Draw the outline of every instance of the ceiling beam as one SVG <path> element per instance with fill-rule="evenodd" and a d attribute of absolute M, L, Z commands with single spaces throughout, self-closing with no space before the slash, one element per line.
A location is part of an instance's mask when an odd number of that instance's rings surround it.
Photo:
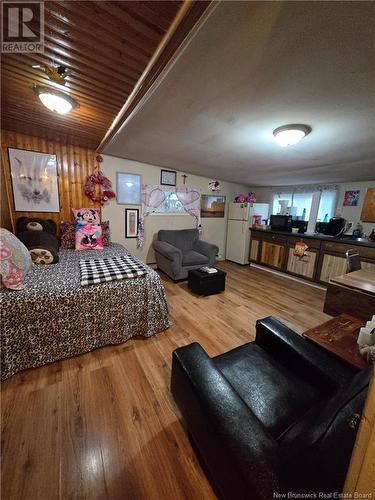
<path fill-rule="evenodd" d="M 125 103 L 111 125 L 97 148 L 99 152 L 107 145 L 128 119 L 142 100 L 158 82 L 166 70 L 169 63 L 176 57 L 178 53 L 206 19 L 216 6 L 217 2 L 210 0 L 186 0 L 183 4 L 173 22 L 161 41 L 155 52 Z"/>

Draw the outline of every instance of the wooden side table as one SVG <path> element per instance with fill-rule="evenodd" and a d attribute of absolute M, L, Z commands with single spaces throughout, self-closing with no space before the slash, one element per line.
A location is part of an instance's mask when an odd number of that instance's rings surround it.
<path fill-rule="evenodd" d="M 365 321 L 344 313 L 314 328 L 310 329 L 303 333 L 304 337 L 345 361 L 356 368 L 362 369 L 368 366 L 366 362 L 359 353 L 357 341 L 360 328 L 365 326 Z"/>

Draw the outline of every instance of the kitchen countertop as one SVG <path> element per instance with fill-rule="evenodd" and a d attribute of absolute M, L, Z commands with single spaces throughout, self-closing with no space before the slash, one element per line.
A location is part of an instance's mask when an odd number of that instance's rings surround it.
<path fill-rule="evenodd" d="M 248 228 L 252 231 L 257 231 L 262 233 L 275 234 L 281 234 L 279 235 L 298 237 L 305 239 L 314 239 L 333 242 L 342 243 L 352 245 L 370 247 L 375 249 L 375 242 L 365 241 L 357 241 L 353 239 L 344 237 L 345 238 L 336 238 L 322 234 L 316 233 L 292 233 L 280 231 L 276 231 L 263 229 L 258 229 Z"/>

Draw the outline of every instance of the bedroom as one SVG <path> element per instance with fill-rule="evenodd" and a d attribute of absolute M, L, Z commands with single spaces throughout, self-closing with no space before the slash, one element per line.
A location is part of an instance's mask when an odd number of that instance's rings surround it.
<path fill-rule="evenodd" d="M 332 372 L 347 385 L 353 367 L 300 335 L 345 313 L 366 324 L 375 298 L 369 291 L 358 293 L 359 300 L 340 301 L 345 310 L 326 314 L 328 292 L 340 286 L 333 280 L 346 274 L 346 249 L 356 249 L 362 271 L 373 276 L 375 263 L 375 247 L 369 238 L 375 228 L 370 194 L 374 192 L 374 4 L 368 2 L 159 2 L 37 2 L 44 17 L 39 50 L 12 54 L 14 39 L 2 38 L 2 110 L 1 227 L 19 236 L 28 248 L 39 260 L 60 259 L 54 264 L 31 264 L 22 290 L 2 290 L 2 498 L 269 498 L 287 491 L 359 492 L 363 495 L 374 490 L 370 473 L 374 458 L 374 396 L 344 417 L 352 422 L 343 454 L 320 449 L 321 467 L 313 483 L 295 485 L 286 472 L 280 486 L 272 452 L 254 456 L 259 442 L 266 448 L 281 438 L 263 429 L 273 418 L 286 432 L 287 417 L 299 420 L 310 406 L 322 420 Z M 326 361 L 327 368 L 318 365 L 311 380 L 304 370 L 311 360 L 297 363 L 298 378 L 288 365 L 277 374 L 287 390 L 296 390 L 297 407 L 275 386 L 263 395 L 248 380 L 261 387 L 275 380 L 276 371 L 261 370 L 258 363 L 238 364 L 249 379 L 237 388 L 235 370 L 224 365 L 229 356 L 252 349 L 244 358 L 252 360 L 256 351 L 269 370 L 283 364 L 280 344 L 269 353 L 264 346 L 276 328 L 280 339 L 292 334 L 294 344 Z M 209 295 L 194 293 L 193 287 L 181 260 L 186 249 L 175 248 L 165 231 L 191 230 L 182 241 L 215 252 L 215 261 L 190 267 L 214 266 L 221 272 L 198 279 L 223 291 Z M 80 262 L 123 257 L 132 275 L 106 283 L 84 285 Z M 228 259 L 230 215 L 235 199 L 247 206 L 245 264 Z M 289 219 L 278 200 L 285 200 L 297 225 L 289 232 L 272 231 L 262 219 L 254 229 L 249 204 L 268 205 L 270 214 Z M 328 224 L 334 216 L 347 222 L 340 240 L 318 233 L 293 234 L 306 223 Z M 279 126 L 306 123 L 305 137 L 295 146 L 281 148 L 272 134 Z M 205 409 L 198 408 L 188 381 L 203 390 L 199 397 L 218 397 Z M 44 106 L 55 96 L 71 109 L 67 114 L 59 114 Z M 258 413 L 241 390 L 256 398 L 265 397 L 266 415 Z M 38 219 L 43 231 L 31 231 L 23 217 Z M 355 343 L 345 350 L 365 364 Z M 292 330 L 270 323 L 256 322 L 272 316 Z M 305 476 L 289 455 L 290 471 Z M 301 258 L 295 255 L 296 243 L 307 245 Z M 12 15 L 2 3 L 2 16 L 8 23 Z M 221 424 L 213 408 L 222 408 L 225 422 Z M 334 201 L 319 215 L 327 198 Z M 213 198 L 215 215 L 206 209 Z M 105 189 L 108 200 L 96 200 Z M 195 427 L 194 411 L 202 425 Z M 315 468 L 312 455 L 304 458 Z M 353 230 L 362 241 L 351 239 Z M 206 369 L 197 375 L 197 365 Z"/>

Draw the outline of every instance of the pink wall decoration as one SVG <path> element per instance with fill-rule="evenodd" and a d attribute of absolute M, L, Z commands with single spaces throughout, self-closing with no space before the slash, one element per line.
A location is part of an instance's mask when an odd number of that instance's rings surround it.
<path fill-rule="evenodd" d="M 142 206 L 141 215 L 138 228 L 137 245 L 140 249 L 144 242 L 144 218 L 151 213 L 155 212 L 157 208 L 159 208 L 165 200 L 166 197 L 165 192 L 169 192 L 173 191 L 182 205 L 186 212 L 195 218 L 197 227 L 201 226 L 200 210 L 201 194 L 197 189 L 184 187 L 176 187 L 152 186 L 144 185 L 141 194 Z"/>

